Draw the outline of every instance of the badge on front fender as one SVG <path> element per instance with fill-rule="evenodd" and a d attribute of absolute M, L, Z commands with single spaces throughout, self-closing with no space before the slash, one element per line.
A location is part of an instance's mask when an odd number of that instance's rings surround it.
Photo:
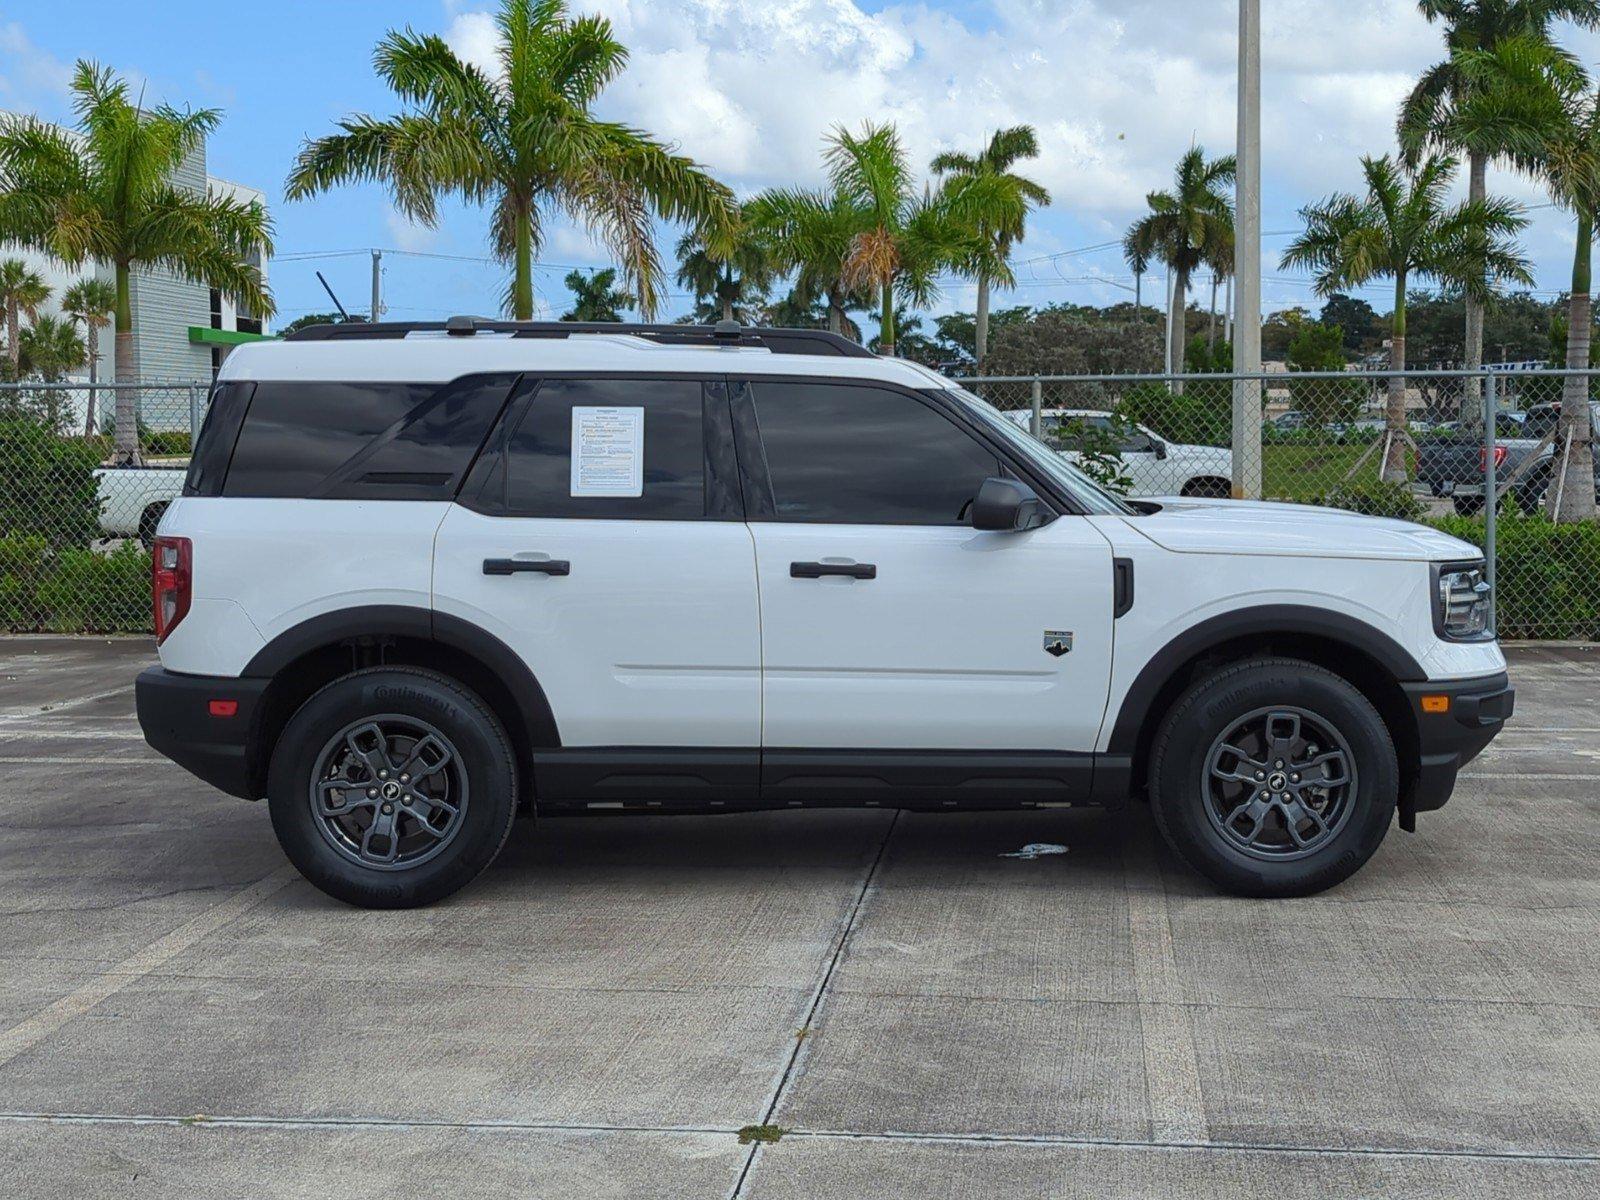
<path fill-rule="evenodd" d="M 1043 636 L 1043 650 L 1054 657 L 1060 657 L 1072 650 L 1073 636 L 1072 631 L 1057 631 L 1045 630 Z"/>

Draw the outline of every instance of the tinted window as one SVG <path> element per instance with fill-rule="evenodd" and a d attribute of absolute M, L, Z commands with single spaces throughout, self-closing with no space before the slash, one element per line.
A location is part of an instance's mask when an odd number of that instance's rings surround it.
<path fill-rule="evenodd" d="M 500 459 L 485 471 L 486 485 L 478 500 L 486 509 L 512 515 L 563 518 L 700 519 L 706 515 L 704 406 L 702 382 L 695 380 L 618 379 L 614 380 L 545 380 L 513 418 Z M 637 494 L 583 495 L 585 487 L 627 493 L 630 486 L 612 487 L 581 482 L 575 475 L 572 454 L 574 427 L 624 429 L 642 419 L 642 455 Z M 622 468 L 630 456 L 623 445 L 613 463 Z"/>
<path fill-rule="evenodd" d="M 450 383 L 258 382 L 229 467 L 225 496 L 391 499 L 449 498 L 475 455 L 509 390 L 513 376 L 468 378 Z"/>
<path fill-rule="evenodd" d="M 186 495 L 217 496 L 221 494 L 239 431 L 249 405 L 254 384 L 245 382 L 219 384 L 213 389 L 198 441 L 193 449 L 184 489 Z"/>
<path fill-rule="evenodd" d="M 970 523 L 970 503 L 984 480 L 1001 473 L 998 457 L 941 412 L 914 397 L 880 388 L 818 383 L 757 383 L 752 385 L 758 424 L 773 495 L 773 520 L 820 523 L 954 525 Z"/>

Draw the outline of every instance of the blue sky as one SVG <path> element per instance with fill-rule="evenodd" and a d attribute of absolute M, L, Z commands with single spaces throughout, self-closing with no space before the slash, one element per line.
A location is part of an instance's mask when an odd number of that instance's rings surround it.
<path fill-rule="evenodd" d="M 1032 172 L 1056 194 L 1020 249 L 1016 301 L 1105 303 L 1126 297 L 1132 281 L 1115 248 L 1081 251 L 1114 240 L 1193 139 L 1219 153 L 1232 147 L 1234 4 L 1209 0 L 974 0 L 913 5 L 835 0 L 579 0 L 573 7 L 604 11 L 633 53 L 632 66 L 601 103 L 602 113 L 649 128 L 705 162 L 743 194 L 774 183 L 819 180 L 819 140 L 832 123 L 892 117 L 919 160 L 948 147 L 975 147 L 993 127 L 1026 121 L 1037 125 L 1045 152 Z M 252 11 L 184 0 L 145 5 L 79 0 L 75 4 L 0 6 L 0 107 L 66 119 L 65 79 L 73 58 L 90 56 L 131 77 L 154 99 L 223 108 L 225 121 L 209 148 L 211 173 L 265 189 L 276 221 L 279 257 L 270 273 L 282 320 L 328 307 L 313 272 L 321 268 L 349 307 L 366 307 L 369 246 L 411 253 L 386 256 L 385 295 L 394 319 L 496 310 L 504 276 L 485 256 L 484 216 L 451 206 L 436 230 L 417 229 L 396 216 L 380 188 L 350 188 L 292 206 L 282 201 L 282 182 L 302 138 L 326 132 L 346 112 L 393 112 L 393 99 L 370 71 L 370 51 L 387 28 L 406 24 L 443 34 L 468 58 L 488 54 L 488 0 L 387 0 L 383 3 L 280 3 Z M 1440 55 L 1440 36 L 1403 0 L 1347 0 L 1333 24 L 1325 0 L 1273 0 L 1264 49 L 1265 230 L 1291 231 L 1299 205 L 1357 181 L 1357 154 L 1390 148 L 1393 106 L 1417 71 Z M 572 266 L 604 265 L 605 257 L 582 231 L 556 223 L 537 279 L 540 302 L 558 316 L 564 298 L 559 278 Z M 1542 207 L 1525 239 L 1542 291 L 1561 290 L 1570 272 L 1570 221 Z M 1267 239 L 1267 305 L 1316 304 L 1305 281 L 1276 269 L 1277 236 Z M 1497 174 L 1493 185 L 1531 205 L 1544 199 L 1527 181 Z M 953 282 L 937 308 L 971 306 L 970 290 Z M 1566 36 L 1590 64 L 1600 47 L 1590 36 Z M 685 310 L 690 302 L 673 288 L 666 316 Z M 1389 297 L 1381 284 L 1367 296 L 1382 309 Z"/>

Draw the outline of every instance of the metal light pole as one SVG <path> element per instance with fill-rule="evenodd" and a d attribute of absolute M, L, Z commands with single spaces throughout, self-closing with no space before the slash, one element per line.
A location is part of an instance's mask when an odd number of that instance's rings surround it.
<path fill-rule="evenodd" d="M 1261 309 L 1260 14 L 1260 0 L 1239 0 L 1236 204 L 1235 227 L 1235 305 L 1233 364 L 1236 374 L 1252 374 L 1261 372 Z M 1235 380 L 1233 392 L 1232 439 L 1233 463 L 1232 496 L 1239 499 L 1259 499 L 1262 485 L 1262 392 L 1260 380 Z"/>
<path fill-rule="evenodd" d="M 369 320 L 375 322 L 380 321 L 382 312 L 381 291 L 381 250 L 373 248 L 371 252 L 371 294 Z"/>

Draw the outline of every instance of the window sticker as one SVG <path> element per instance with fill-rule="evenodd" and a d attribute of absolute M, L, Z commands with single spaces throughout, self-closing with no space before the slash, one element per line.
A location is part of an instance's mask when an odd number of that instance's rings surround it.
<path fill-rule="evenodd" d="M 641 497 L 643 489 L 644 408 L 640 407 L 576 407 L 572 408 L 570 495 L 574 497 Z"/>

